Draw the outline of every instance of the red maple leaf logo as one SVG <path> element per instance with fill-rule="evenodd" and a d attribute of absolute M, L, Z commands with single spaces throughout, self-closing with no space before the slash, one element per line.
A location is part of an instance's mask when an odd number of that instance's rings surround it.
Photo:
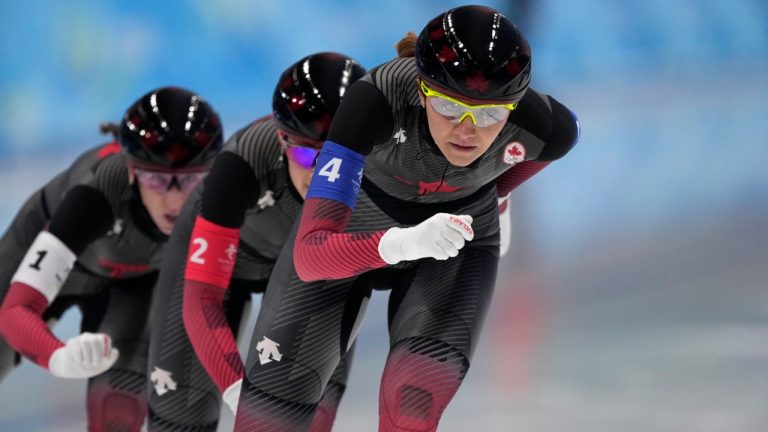
<path fill-rule="evenodd" d="M 453 49 L 448 46 L 444 46 L 438 55 L 438 60 L 442 63 L 453 61 L 456 59 L 457 55 Z"/>
<path fill-rule="evenodd" d="M 490 85 L 490 81 L 486 79 L 482 71 L 476 71 L 465 79 L 465 84 L 467 88 L 478 93 L 482 93 L 486 91 Z"/>
<path fill-rule="evenodd" d="M 332 117 L 331 113 L 327 112 L 321 117 L 313 122 L 313 126 L 315 130 L 322 133 L 328 130 L 331 122 L 332 121 Z"/>
<path fill-rule="evenodd" d="M 503 161 L 508 164 L 514 165 L 525 160 L 526 150 L 524 146 L 518 142 L 512 142 L 506 146 L 503 155 Z"/>
<path fill-rule="evenodd" d="M 150 131 L 145 131 L 144 135 L 142 137 L 143 143 L 144 141 L 145 146 L 151 147 L 158 143 L 159 139 L 159 135 Z"/>
<path fill-rule="evenodd" d="M 512 59 L 507 63 L 506 67 L 505 67 L 508 74 L 512 76 L 517 76 L 522 70 L 523 69 L 519 63 L 517 59 Z"/>
<path fill-rule="evenodd" d="M 166 153 L 168 158 L 173 162 L 181 161 L 187 158 L 189 154 L 189 152 L 182 144 L 178 142 L 174 142 Z"/>
<path fill-rule="evenodd" d="M 280 88 L 284 90 L 287 89 L 292 86 L 294 82 L 293 78 L 289 75 L 282 80 L 280 84 Z"/>
<path fill-rule="evenodd" d="M 444 30 L 440 27 L 438 27 L 438 28 L 431 32 L 430 33 L 429 38 L 432 40 L 436 40 L 440 39 L 444 37 Z"/>
<path fill-rule="evenodd" d="M 507 151 L 513 158 L 517 159 L 523 156 L 523 154 L 519 147 L 515 146 L 512 146 L 514 147 L 508 149 Z"/>
<path fill-rule="evenodd" d="M 291 96 L 288 102 L 288 108 L 293 112 L 295 112 L 302 108 L 306 102 L 306 99 L 300 96 Z"/>
<path fill-rule="evenodd" d="M 211 135 L 206 131 L 203 130 L 196 132 L 193 138 L 196 144 L 197 145 L 202 147 L 209 143 L 211 139 Z"/>

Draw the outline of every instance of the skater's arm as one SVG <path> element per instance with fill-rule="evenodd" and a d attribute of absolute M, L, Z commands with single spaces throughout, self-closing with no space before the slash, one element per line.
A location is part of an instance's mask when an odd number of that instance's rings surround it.
<path fill-rule="evenodd" d="M 64 344 L 51 333 L 42 317 L 49 304 L 53 302 L 74 265 L 77 255 L 83 251 L 87 245 L 105 233 L 113 223 L 112 211 L 106 199 L 101 192 L 87 186 L 77 186 L 70 190 L 52 217 L 48 229 L 40 233 L 30 247 L 12 279 L 10 289 L 0 311 L 0 332 L 15 349 L 42 367 L 47 367 L 51 354 Z"/>
<path fill-rule="evenodd" d="M 328 279 L 340 279 L 357 275 L 372 269 L 383 267 L 387 265 L 380 257 L 377 249 L 379 241 L 384 232 L 344 233 L 356 201 L 362 177 L 365 155 L 370 153 L 374 145 L 387 141 L 394 121 L 390 105 L 380 90 L 372 84 L 361 80 L 352 85 L 335 115 L 326 141 L 320 154 L 303 210 L 295 243 L 294 260 L 298 276 L 305 281 Z"/>
<path fill-rule="evenodd" d="M 226 290 L 212 284 L 191 280 L 185 280 L 183 306 L 183 319 L 185 328 L 197 356 L 209 375 L 222 393 L 234 383 L 243 377 L 244 366 L 238 351 L 234 336 L 228 324 L 222 305 Z"/>
<path fill-rule="evenodd" d="M 240 228 L 244 221 L 246 210 L 255 203 L 254 197 L 258 195 L 258 183 L 252 167 L 240 156 L 233 153 L 226 152 L 218 157 L 206 182 L 202 202 L 202 214 L 196 219 L 191 237 L 185 273 L 183 305 L 183 321 L 192 346 L 205 369 L 222 392 L 243 376 L 243 364 L 238 352 L 235 338 L 227 322 L 223 307 L 223 301 L 228 289 L 237 254 Z"/>

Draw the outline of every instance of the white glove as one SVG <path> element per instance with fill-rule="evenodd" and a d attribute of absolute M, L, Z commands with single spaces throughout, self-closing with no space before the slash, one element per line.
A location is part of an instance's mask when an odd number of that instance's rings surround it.
<path fill-rule="evenodd" d="M 242 377 L 229 386 L 223 393 L 222 397 L 224 401 L 229 407 L 233 414 L 237 413 L 239 398 L 241 390 L 242 382 Z"/>
<path fill-rule="evenodd" d="M 471 227 L 472 217 L 468 215 L 455 215 L 444 213 L 439 213 L 413 227 L 405 228 L 393 227 L 386 231 L 379 243 L 378 250 L 383 260 L 389 264 L 395 264 L 401 261 L 410 261 L 429 257 L 442 260 L 457 256 L 460 249 L 465 245 L 465 241 L 473 240 L 474 233 Z"/>
<path fill-rule="evenodd" d="M 109 335 L 102 333 L 95 334 L 86 332 L 68 340 L 65 345 L 54 351 L 49 360 L 49 370 L 52 375 L 61 378 L 89 378 L 101 374 L 110 368 L 116 361 L 119 355 L 118 350 L 112 347 L 111 339 Z"/>
<path fill-rule="evenodd" d="M 511 216 L 509 206 L 508 197 L 498 198 L 500 234 L 500 256 L 505 256 L 509 249 L 511 241 Z"/>

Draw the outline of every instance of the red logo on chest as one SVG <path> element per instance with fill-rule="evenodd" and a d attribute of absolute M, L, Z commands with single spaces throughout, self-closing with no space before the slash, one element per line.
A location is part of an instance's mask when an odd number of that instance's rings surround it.
<path fill-rule="evenodd" d="M 146 264 L 134 264 L 120 263 L 105 259 L 99 259 L 99 263 L 104 269 L 110 270 L 109 276 L 113 278 L 121 278 L 127 273 L 133 273 L 138 274 L 145 273 L 151 269 L 150 265 Z"/>
<path fill-rule="evenodd" d="M 449 185 L 442 180 L 431 182 L 427 182 L 420 180 L 418 182 L 418 194 L 424 196 L 433 193 L 450 193 L 458 191 L 462 189 L 461 187 L 456 187 Z M 417 186 L 414 182 L 395 176 L 396 179 L 401 182 L 413 186 Z"/>

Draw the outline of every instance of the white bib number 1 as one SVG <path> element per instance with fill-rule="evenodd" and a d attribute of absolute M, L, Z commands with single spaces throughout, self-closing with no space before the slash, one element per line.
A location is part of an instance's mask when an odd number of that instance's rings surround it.
<path fill-rule="evenodd" d="M 76 257 L 67 246 L 56 237 L 47 231 L 41 231 L 30 247 L 16 272 L 12 278 L 12 282 L 21 282 L 39 291 L 45 296 L 49 303 L 55 298 L 76 261 Z"/>

